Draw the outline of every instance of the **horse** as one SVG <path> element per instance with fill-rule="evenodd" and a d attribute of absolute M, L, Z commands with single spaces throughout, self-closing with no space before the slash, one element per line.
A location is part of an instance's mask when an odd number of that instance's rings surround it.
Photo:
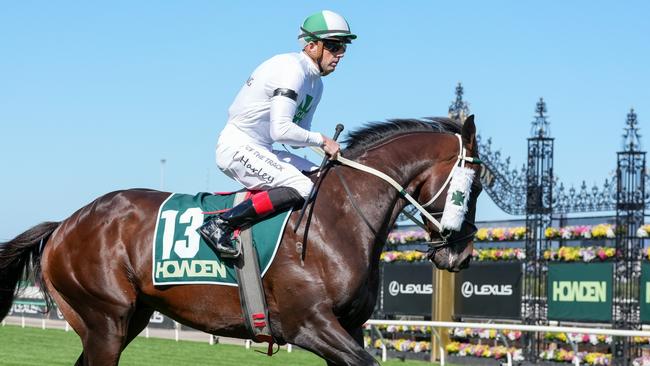
<path fill-rule="evenodd" d="M 231 286 L 214 286 L 203 284 L 154 286 L 152 282 L 152 239 L 158 208 L 171 193 L 145 189 L 128 189 L 102 195 L 61 222 L 44 222 L 0 245 L 0 319 L 6 317 L 23 276 L 30 275 L 37 280 L 46 299 L 55 302 L 67 321 L 80 337 L 83 349 L 75 365 L 117 365 L 122 351 L 147 325 L 154 310 L 196 330 L 227 337 L 248 338 L 237 289 Z M 286 229 L 276 256 L 263 281 L 272 335 L 277 344 L 291 343 L 319 355 L 329 365 L 379 365 L 363 347 L 362 327 L 372 314 L 378 296 L 380 255 L 389 232 L 406 203 L 398 191 L 381 179 L 341 164 L 331 164 L 330 169 L 321 176 L 318 193 L 310 205 L 308 218 L 296 230 Z M 429 202 L 438 191 L 447 190 L 445 179 L 458 161 L 460 135 L 468 156 L 478 156 L 474 121 L 472 115 L 462 124 L 446 118 L 403 119 L 372 123 L 348 134 L 342 156 L 378 170 L 393 178 L 418 202 Z M 481 188 L 477 173 L 472 184 L 468 210 L 460 230 L 444 234 L 429 222 L 425 226 L 431 238 L 445 239 L 443 245 L 432 246 L 427 255 L 438 269 L 455 272 L 467 267 L 472 253 L 476 201 Z M 445 207 L 444 193 L 427 208 L 427 212 L 437 216 Z M 299 213 L 293 211 L 286 227 L 292 227 Z M 478 164 L 467 164 L 473 170 L 478 172 Z"/>

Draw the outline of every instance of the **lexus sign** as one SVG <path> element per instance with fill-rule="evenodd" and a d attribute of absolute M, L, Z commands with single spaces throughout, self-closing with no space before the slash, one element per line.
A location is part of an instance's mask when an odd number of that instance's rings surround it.
<path fill-rule="evenodd" d="M 421 315 L 430 316 L 431 312 L 433 289 L 432 281 L 433 279 L 433 267 L 431 263 L 427 262 L 421 263 L 387 263 L 383 264 L 381 309 L 385 314 L 406 315 Z"/>
<path fill-rule="evenodd" d="M 432 295 L 433 291 L 433 287 L 432 284 L 419 284 L 410 283 L 402 284 L 397 281 L 391 281 L 388 287 L 390 297 L 391 296 L 397 296 L 401 294 L 419 294 Z"/>
<path fill-rule="evenodd" d="M 520 318 L 522 264 L 514 262 L 510 263 L 500 263 L 472 263 L 469 268 L 457 273 L 455 279 L 455 316 L 463 316 L 493 318 Z"/>
<path fill-rule="evenodd" d="M 465 281 L 461 286 L 461 293 L 463 297 L 468 298 L 475 296 L 509 296 L 513 294 L 512 285 L 491 285 L 485 284 L 480 286 L 473 283 L 469 281 Z"/>

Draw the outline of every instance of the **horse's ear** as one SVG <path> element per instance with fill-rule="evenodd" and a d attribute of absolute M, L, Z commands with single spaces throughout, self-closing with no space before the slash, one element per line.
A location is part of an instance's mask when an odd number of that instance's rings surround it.
<path fill-rule="evenodd" d="M 473 114 L 469 116 L 465 119 L 465 120 L 462 127 L 461 134 L 462 137 L 464 142 L 468 144 L 472 144 L 476 141 L 475 140 L 476 129 L 474 121 L 474 116 Z"/>

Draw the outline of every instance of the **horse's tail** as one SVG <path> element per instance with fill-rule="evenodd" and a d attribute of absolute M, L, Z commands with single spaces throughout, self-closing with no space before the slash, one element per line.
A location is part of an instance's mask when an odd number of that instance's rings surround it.
<path fill-rule="evenodd" d="M 49 310 L 52 301 L 45 287 L 42 283 L 41 265 L 40 261 L 42 248 L 45 243 L 60 223 L 56 222 L 44 222 L 34 227 L 19 235 L 11 241 L 0 243 L 0 321 L 8 314 L 15 296 L 23 286 L 19 286 L 20 279 L 31 279 L 39 284 Z"/>

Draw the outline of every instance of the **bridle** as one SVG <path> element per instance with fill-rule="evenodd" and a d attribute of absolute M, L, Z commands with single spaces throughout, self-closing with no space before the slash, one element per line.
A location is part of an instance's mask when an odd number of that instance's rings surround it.
<path fill-rule="evenodd" d="M 405 199 L 422 214 L 421 215 L 433 224 L 438 230 L 438 234 L 441 240 L 426 242 L 431 250 L 436 250 L 462 242 L 472 238 L 477 231 L 476 226 L 464 218 L 462 227 L 466 225 L 470 225 L 470 233 L 466 234 L 461 237 L 451 238 L 453 231 L 444 227 L 433 215 L 441 213 L 432 214 L 424 208 L 433 203 L 445 190 L 449 184 L 457 167 L 464 167 L 466 162 L 474 164 L 481 164 L 480 158 L 472 157 L 467 155 L 467 150 L 463 145 L 461 135 L 455 134 L 459 142 L 459 153 L 453 166 L 443 184 L 430 200 L 421 205 L 402 186 L 389 176 L 380 171 L 357 162 L 350 160 L 338 155 L 334 160 L 341 164 L 373 175 L 385 181 L 395 188 L 399 193 L 401 197 Z M 350 201 L 355 209 L 361 216 L 367 225 L 369 224 L 363 213 L 355 204 L 351 193 L 347 185 L 340 174 L 337 174 L 342 183 Z M 428 228 L 414 216 L 404 211 L 405 215 L 424 230 L 428 232 Z M 311 148 L 318 153 L 324 155 L 323 150 L 316 148 Z"/>
<path fill-rule="evenodd" d="M 427 244 L 430 249 L 440 249 L 448 246 L 452 246 L 458 243 L 467 241 L 475 236 L 478 229 L 475 224 L 464 218 L 462 227 L 466 225 L 470 228 L 469 233 L 460 237 L 451 238 L 454 231 L 443 229 L 442 231 L 438 231 L 438 235 L 440 236 L 440 240 L 432 241 L 434 240 L 422 242 L 423 244 Z M 428 228 L 418 219 L 406 211 L 403 211 L 403 214 L 421 228 L 428 232 Z M 442 214 L 442 211 L 437 213 L 433 213 L 433 215 Z"/>

